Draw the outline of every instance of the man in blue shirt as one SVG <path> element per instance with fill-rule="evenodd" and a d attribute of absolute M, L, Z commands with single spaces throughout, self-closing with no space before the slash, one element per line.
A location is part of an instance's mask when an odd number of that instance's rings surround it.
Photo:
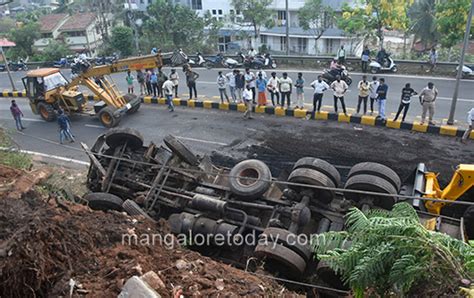
<path fill-rule="evenodd" d="M 377 99 L 379 111 L 379 115 L 376 117 L 386 121 L 385 109 L 385 106 L 387 97 L 388 87 L 385 83 L 385 82 L 384 78 L 380 78 L 379 83 L 380 81 L 380 84 L 377 89 L 377 95 L 378 95 Z"/>
<path fill-rule="evenodd" d="M 57 119 L 60 131 L 60 143 L 63 144 L 64 138 L 69 139 L 71 143 L 75 141 L 71 131 L 70 128 L 70 120 L 67 115 L 65 115 L 63 111 L 59 109 L 59 114 Z"/>

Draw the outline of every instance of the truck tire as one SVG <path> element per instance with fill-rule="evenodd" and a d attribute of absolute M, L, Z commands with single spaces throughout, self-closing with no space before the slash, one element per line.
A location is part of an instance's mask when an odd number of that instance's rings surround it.
<path fill-rule="evenodd" d="M 469 240 L 474 240 L 474 206 L 469 206 L 471 207 L 467 208 L 463 214 L 464 221 L 464 225 L 466 228 L 466 233 Z"/>
<path fill-rule="evenodd" d="M 288 178 L 288 181 L 294 183 L 311 185 L 335 188 L 335 186 L 331 179 L 325 174 L 313 169 L 303 168 L 300 168 L 293 170 Z M 289 188 L 299 191 L 306 189 L 310 189 L 314 191 L 315 197 L 318 201 L 324 204 L 329 204 L 333 199 L 335 195 L 333 190 L 325 190 L 308 187 L 293 185 L 289 185 Z"/>
<path fill-rule="evenodd" d="M 167 135 L 163 140 L 164 142 L 171 150 L 174 153 L 183 161 L 193 166 L 195 166 L 199 165 L 199 161 L 197 156 L 180 141 L 172 135 Z"/>
<path fill-rule="evenodd" d="M 121 117 L 115 117 L 114 114 L 114 108 L 108 106 L 106 107 L 105 107 L 99 111 L 98 116 L 100 121 L 104 126 L 108 128 L 112 128 L 116 126 L 120 123 Z"/>
<path fill-rule="evenodd" d="M 304 272 L 306 268 L 306 263 L 304 259 L 298 254 L 287 247 L 273 242 L 264 242 L 256 246 L 254 253 L 257 257 L 271 259 L 275 261 L 288 270 L 288 275 L 293 276 L 301 276 Z"/>
<path fill-rule="evenodd" d="M 249 198 L 257 198 L 264 194 L 270 188 L 272 176 L 271 172 L 267 165 L 261 161 L 252 159 L 240 162 L 233 167 L 229 174 L 229 179 L 230 189 L 232 193 L 240 197 Z"/>
<path fill-rule="evenodd" d="M 392 184 L 398 192 L 401 187 L 401 180 L 395 171 L 388 167 L 384 165 L 379 163 L 369 162 L 363 162 L 355 165 L 351 168 L 349 172 L 348 177 L 349 178 L 356 175 L 365 174 L 376 176 L 384 179 Z"/>
<path fill-rule="evenodd" d="M 124 201 L 122 205 L 123 210 L 129 215 L 133 217 L 134 216 L 142 216 L 147 219 L 151 221 L 155 221 L 137 204 L 137 203 L 131 200 L 128 199 Z"/>
<path fill-rule="evenodd" d="M 37 110 L 41 117 L 46 121 L 51 122 L 55 120 L 56 118 L 56 114 L 53 106 L 50 104 L 43 101 L 37 103 Z"/>
<path fill-rule="evenodd" d="M 110 130 L 105 134 L 105 143 L 111 148 L 115 148 L 122 145 L 126 143 L 130 149 L 134 150 L 138 149 L 142 147 L 144 142 L 143 137 L 139 132 L 133 129 L 129 128 L 114 128 Z"/>
<path fill-rule="evenodd" d="M 123 201 L 122 199 L 114 195 L 109 193 L 99 192 L 89 193 L 83 197 L 88 203 L 89 207 L 94 210 L 108 211 L 109 210 L 122 211 L 122 207 Z"/>
<path fill-rule="evenodd" d="M 341 178 L 340 174 L 336 168 L 332 165 L 326 161 L 321 159 L 310 157 L 303 157 L 297 161 L 294 165 L 293 170 L 300 168 L 306 168 L 313 169 L 322 173 L 329 177 L 332 181 L 337 188 L 341 183 Z"/>
<path fill-rule="evenodd" d="M 388 181 L 380 177 L 374 175 L 362 174 L 351 176 L 347 181 L 346 180 L 345 189 L 359 190 L 364 191 L 377 192 L 387 194 L 392 194 L 396 195 L 398 192 L 392 184 Z M 358 202 L 363 198 L 367 198 L 372 200 L 373 205 L 380 207 L 384 209 L 390 210 L 397 201 L 397 196 L 386 196 L 366 195 L 362 194 L 345 192 L 344 196 L 348 199 Z"/>
<path fill-rule="evenodd" d="M 273 227 L 269 227 L 264 230 L 262 234 L 268 241 L 276 242 L 292 250 L 302 257 L 305 261 L 309 261 L 313 254 L 309 245 L 303 245 L 297 241 L 297 235 L 287 230 Z"/>

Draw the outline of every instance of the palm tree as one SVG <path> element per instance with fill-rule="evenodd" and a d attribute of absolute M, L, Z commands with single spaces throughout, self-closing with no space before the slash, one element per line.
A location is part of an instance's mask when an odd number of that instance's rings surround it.
<path fill-rule="evenodd" d="M 414 4 L 410 8 L 408 11 L 408 15 L 410 19 L 411 26 L 410 27 L 411 31 L 415 36 L 415 41 L 420 40 L 425 50 L 437 43 L 439 37 L 439 33 L 437 31 L 435 13 L 436 15 L 436 0 L 416 0 Z"/>

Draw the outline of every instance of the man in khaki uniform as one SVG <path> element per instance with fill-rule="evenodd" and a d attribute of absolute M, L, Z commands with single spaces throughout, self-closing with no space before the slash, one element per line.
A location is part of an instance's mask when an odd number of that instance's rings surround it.
<path fill-rule="evenodd" d="M 420 103 L 422 105 L 422 109 L 421 124 L 424 124 L 426 116 L 426 113 L 429 112 L 429 124 L 434 124 L 433 119 L 434 114 L 435 110 L 435 101 L 437 97 L 438 93 L 438 91 L 434 86 L 433 82 L 429 82 L 427 87 L 424 88 L 419 95 Z"/>

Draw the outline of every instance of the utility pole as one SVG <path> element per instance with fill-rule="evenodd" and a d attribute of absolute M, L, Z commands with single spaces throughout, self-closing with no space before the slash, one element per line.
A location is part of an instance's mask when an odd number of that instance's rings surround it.
<path fill-rule="evenodd" d="M 128 4 L 129 12 L 128 16 L 131 27 L 134 33 L 134 38 L 137 55 L 139 52 L 139 46 L 138 33 L 138 29 L 136 23 L 135 25 L 135 20 L 133 15 L 131 3 L 131 0 L 128 0 Z"/>
<path fill-rule="evenodd" d="M 15 88 L 14 82 L 12 78 L 8 63 L 7 59 L 4 52 L 3 47 L 0 47 L 0 52 L 2 56 L 3 60 L 5 64 L 5 67 L 7 71 L 10 82 L 12 87 L 12 91 L 16 91 L 16 86 Z"/>
<path fill-rule="evenodd" d="M 458 97 L 460 81 L 462 77 L 462 70 L 464 65 L 465 55 L 469 41 L 470 31 L 472 21 L 474 5 L 474 0 L 472 0 L 470 9 L 467 21 L 462 50 L 461 54 L 460 61 L 458 68 L 456 80 L 454 92 L 452 100 L 451 105 L 449 116 L 447 123 L 449 125 L 454 125 L 454 118 Z"/>
<path fill-rule="evenodd" d="M 286 53 L 288 57 L 290 54 L 290 48 L 289 31 L 289 5 L 288 0 L 285 0 L 286 22 L 285 21 L 286 29 Z"/>

